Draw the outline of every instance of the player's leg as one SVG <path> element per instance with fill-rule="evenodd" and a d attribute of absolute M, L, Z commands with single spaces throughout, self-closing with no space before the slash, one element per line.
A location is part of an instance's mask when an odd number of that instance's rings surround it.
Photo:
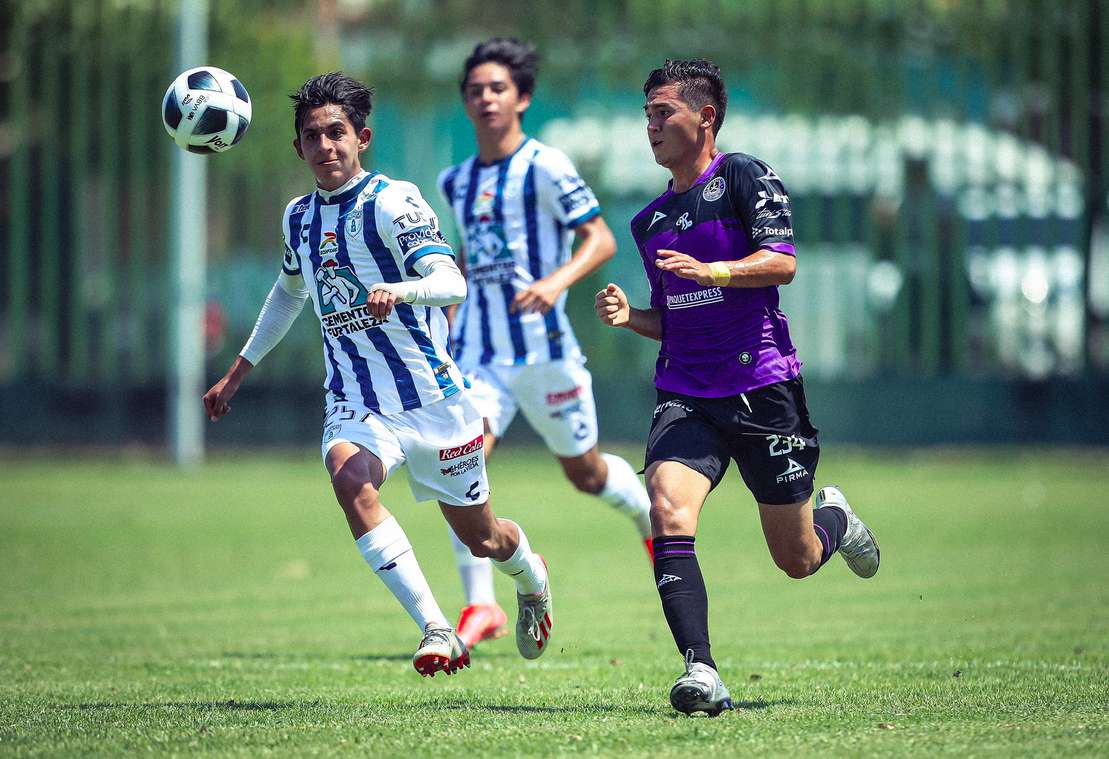
<path fill-rule="evenodd" d="M 679 651 L 685 658 L 685 673 L 678 678 L 671 690 L 671 704 L 677 709 L 688 714 L 698 710 L 714 714 L 731 707 L 730 697 L 718 674 L 711 653 L 708 629 L 708 597 L 695 549 L 698 518 L 705 498 L 722 477 L 727 465 L 727 458 L 719 435 L 695 399 L 660 392 L 646 452 L 646 479 L 651 501 L 655 580 L 665 616 Z"/>
<path fill-rule="evenodd" d="M 507 634 L 507 615 L 496 602 L 493 578 L 493 569 L 488 559 L 474 555 L 469 548 L 452 530 L 448 530 L 465 597 L 465 604 L 459 614 L 456 626 L 459 635 L 470 649 L 483 640 L 495 639 Z M 467 377 L 471 386 L 467 393 L 484 417 L 484 443 L 485 457 L 489 456 L 499 437 L 511 422 L 517 407 L 491 370 L 480 369 Z"/>
<path fill-rule="evenodd" d="M 404 530 L 380 501 L 379 488 L 386 478 L 389 467 L 366 447 L 337 437 L 330 440 L 325 452 L 325 462 L 338 501 L 344 512 L 358 549 L 365 561 L 397 599 L 420 628 L 423 638 L 413 659 L 414 665 L 421 674 L 431 675 L 440 670 L 450 673 L 468 663 L 468 654 L 448 623 L 432 593 Z M 348 437 L 364 439 L 371 437 L 376 448 L 397 454 L 383 430 L 375 430 L 368 436 L 355 429 Z M 351 432 L 352 421 L 348 421 L 346 433 Z"/>
<path fill-rule="evenodd" d="M 544 652 L 552 623 L 551 598 L 545 563 L 531 548 L 523 529 L 510 520 L 497 518 L 489 504 L 489 489 L 485 463 L 481 414 L 465 394 L 459 394 L 415 412 L 411 417 L 417 424 L 404 437 L 410 485 L 417 500 L 437 499 L 452 530 L 475 556 L 490 560 L 493 567 L 511 577 L 516 584 L 520 613 L 517 623 L 517 646 L 526 658 L 536 658 Z"/>
<path fill-rule="evenodd" d="M 878 568 L 878 549 L 872 535 L 855 515 L 838 489 L 828 487 L 822 491 L 815 510 L 812 503 L 813 483 L 820 453 L 817 430 L 810 424 L 802 381 L 798 378 L 765 387 L 744 395 L 738 411 L 735 458 L 745 481 L 758 502 L 764 535 L 773 560 L 790 577 L 800 579 L 813 574 L 839 550 L 860 576 L 871 576 Z"/>
<path fill-rule="evenodd" d="M 580 360 L 567 359 L 520 368 L 513 379 L 511 390 L 523 414 L 558 459 L 567 478 L 579 491 L 596 496 L 632 521 L 650 554 L 650 503 L 645 489 L 631 465 L 622 458 L 613 454 L 598 452 L 598 427 L 591 375 Z"/>

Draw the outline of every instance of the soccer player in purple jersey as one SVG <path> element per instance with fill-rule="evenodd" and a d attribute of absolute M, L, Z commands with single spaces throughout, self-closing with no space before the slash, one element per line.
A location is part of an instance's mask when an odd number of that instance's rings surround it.
<path fill-rule="evenodd" d="M 715 142 L 728 101 L 719 69 L 706 60 L 669 60 L 645 82 L 647 133 L 656 162 L 672 172 L 669 188 L 635 217 L 630 224 L 652 289 L 649 309 L 631 308 L 623 291 L 613 283 L 596 295 L 595 309 L 602 321 L 661 342 L 655 377 L 658 399 L 646 450 L 646 477 L 651 506 L 656 581 L 666 619 L 687 667 L 669 693 L 674 708 L 687 714 L 701 710 L 713 716 L 733 706 L 710 653 L 706 591 L 694 549 L 699 512 L 709 492 L 720 482 L 731 458 L 758 503 L 764 535 L 773 560 L 790 578 L 804 578 L 816 572 L 837 550 L 857 576 L 874 576 L 880 556 L 877 541 L 835 486 L 822 488 L 813 502 L 813 479 L 819 455 L 817 430 L 810 422 L 800 370 L 785 316 L 779 309 L 778 286 L 791 283 L 796 267 L 789 197 L 779 177 L 767 164 L 747 154 L 719 152 Z"/>

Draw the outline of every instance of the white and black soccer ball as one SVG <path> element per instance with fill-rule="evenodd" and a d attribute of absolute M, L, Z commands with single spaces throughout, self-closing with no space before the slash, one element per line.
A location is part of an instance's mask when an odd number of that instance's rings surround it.
<path fill-rule="evenodd" d="M 203 66 L 190 69 L 180 74 L 169 87 L 163 99 L 162 112 L 164 126 L 178 146 L 191 152 L 204 154 L 227 151 L 239 142 L 248 128 L 252 113 L 250 98 L 244 85 L 229 72 L 212 66 Z"/>

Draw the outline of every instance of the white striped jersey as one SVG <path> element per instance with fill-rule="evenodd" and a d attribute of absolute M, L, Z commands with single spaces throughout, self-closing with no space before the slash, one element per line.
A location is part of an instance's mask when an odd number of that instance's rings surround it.
<path fill-rule="evenodd" d="M 528 137 L 513 154 L 486 166 L 474 156 L 440 173 L 439 187 L 452 208 L 464 245 L 469 293 L 454 321 L 452 353 L 465 372 L 486 364 L 510 365 L 533 364 L 580 356 L 580 349 L 564 310 L 567 292 L 563 292 L 549 313 L 512 313 L 509 307 L 517 293 L 569 261 L 574 228 L 601 213 L 595 196 L 563 152 Z"/>
<path fill-rule="evenodd" d="M 355 401 L 380 414 L 392 414 L 434 403 L 459 391 L 463 384 L 462 376 L 448 355 L 448 323 L 441 308 L 397 303 L 385 322 L 372 317 L 365 306 L 370 288 L 378 282 L 401 282 L 420 278 L 411 266 L 418 258 L 435 253 L 454 257 L 440 230 L 438 220 L 414 184 L 390 179 L 381 174 L 362 172 L 334 194 L 317 191 L 289 202 L 282 222 L 285 244 L 284 273 L 303 276 L 321 324 L 329 401 Z"/>

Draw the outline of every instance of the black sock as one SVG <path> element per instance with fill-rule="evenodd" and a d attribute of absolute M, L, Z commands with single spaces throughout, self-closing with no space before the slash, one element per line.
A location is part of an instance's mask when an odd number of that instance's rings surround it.
<path fill-rule="evenodd" d="M 684 656 L 688 650 L 693 650 L 693 661 L 703 663 L 716 670 L 716 665 L 711 656 L 708 629 L 708 599 L 703 579 L 694 551 L 694 537 L 675 535 L 658 537 L 653 539 L 655 578 L 664 613 L 680 653 Z"/>
<path fill-rule="evenodd" d="M 826 506 L 813 511 L 814 530 L 822 545 L 823 549 L 820 565 L 821 567 L 828 561 L 838 548 L 847 528 L 847 518 L 842 509 L 834 506 Z"/>

